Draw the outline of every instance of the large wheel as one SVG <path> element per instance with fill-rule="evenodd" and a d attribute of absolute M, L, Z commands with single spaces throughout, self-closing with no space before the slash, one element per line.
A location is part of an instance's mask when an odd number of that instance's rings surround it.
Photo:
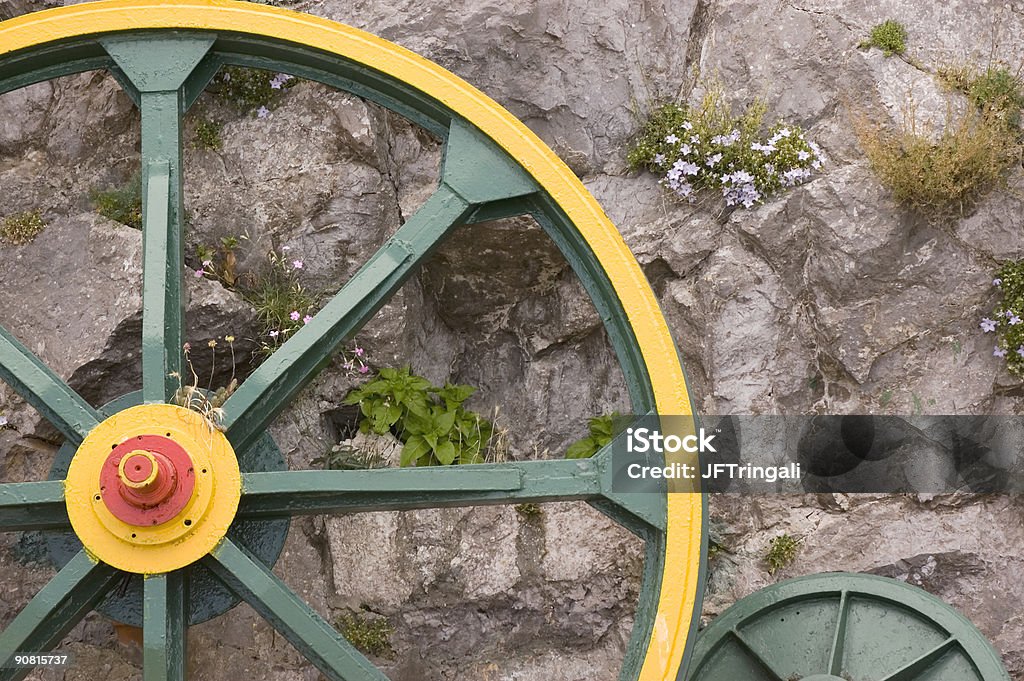
<path fill-rule="evenodd" d="M 922 590 L 891 579 L 861 574 L 826 573 L 786 581 L 763 589 L 737 602 L 702 632 L 696 644 L 690 681 L 918 681 L 1010 681 L 997 653 L 969 620 L 945 603 Z"/>
<path fill-rule="evenodd" d="M 533 216 L 566 256 L 602 315 L 628 384 L 635 413 L 691 414 L 686 385 L 670 334 L 643 274 L 615 228 L 575 176 L 534 134 L 486 96 L 442 68 L 384 40 L 330 21 L 264 6 L 219 0 L 112 0 L 37 13 L 0 23 L 0 93 L 61 76 L 96 69 L 109 69 L 141 110 L 144 216 L 142 391 L 96 410 L 7 332 L 0 328 L 0 376 L 62 433 L 71 457 L 65 480 L 0 485 L 0 531 L 72 528 L 82 546 L 0 635 L 0 679 L 22 679 L 28 670 L 2 666 L 17 652 L 49 650 L 128 573 L 143 576 L 144 679 L 184 679 L 185 629 L 198 617 L 189 601 L 204 598 L 203 588 L 227 590 L 253 607 L 331 680 L 384 680 L 384 675 L 270 572 L 278 550 L 257 551 L 260 533 L 277 536 L 283 518 L 303 514 L 584 499 L 646 540 L 644 583 L 621 679 L 665 680 L 681 675 L 700 609 L 704 503 L 701 494 L 615 494 L 607 450 L 590 459 L 361 471 L 274 471 L 276 451 L 265 429 L 322 368 L 331 352 L 360 328 L 458 224 L 524 214 Z M 168 404 L 182 369 L 182 115 L 224 64 L 287 72 L 357 94 L 405 116 L 446 141 L 441 180 L 432 196 L 309 323 L 257 369 L 224 404 L 223 433 L 210 427 L 199 414 Z M 239 528 L 248 524 L 257 540 L 249 542 Z"/>

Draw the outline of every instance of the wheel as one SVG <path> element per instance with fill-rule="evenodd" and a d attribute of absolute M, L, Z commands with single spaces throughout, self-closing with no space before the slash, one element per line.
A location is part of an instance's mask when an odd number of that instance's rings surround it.
<path fill-rule="evenodd" d="M 591 459 L 356 471 L 284 471 L 266 428 L 323 367 L 332 350 L 356 332 L 458 224 L 531 214 L 568 259 L 606 323 L 636 413 L 691 414 L 685 381 L 671 337 L 646 279 L 616 230 L 575 176 L 539 139 L 493 101 L 442 68 L 381 39 L 330 21 L 254 4 L 221 0 L 110 0 L 42 12 L 0 23 L 0 93 L 44 80 L 94 69 L 109 69 L 141 111 L 143 186 L 143 315 L 141 391 L 95 410 L 8 333 L 0 329 L 0 376 L 64 435 L 69 460 L 54 466 L 60 480 L 0 485 L 0 531 L 72 528 L 83 548 L 66 557 L 66 564 L 0 635 L 0 659 L 50 648 L 128 572 L 141 582 L 143 611 L 132 614 L 143 625 L 144 679 L 183 679 L 186 626 L 228 608 L 233 600 L 198 613 L 194 604 L 221 590 L 246 601 L 331 680 L 384 679 L 383 674 L 271 573 L 286 521 L 291 515 L 584 499 L 646 540 L 644 576 L 634 629 L 620 678 L 673 680 L 685 665 L 700 609 L 704 540 L 701 494 L 615 494 L 608 448 Z M 168 404 L 182 369 L 182 115 L 224 64 L 263 68 L 318 81 L 376 102 L 412 120 L 445 141 L 441 181 L 433 194 L 315 317 L 257 369 L 223 405 L 222 433 L 195 412 Z M 1 668 L 0 679 L 23 679 L 26 669 Z"/>
<path fill-rule="evenodd" d="M 1009 681 L 1009 677 L 988 641 L 963 615 L 925 591 L 891 579 L 859 574 L 831 573 L 794 579 L 768 587 L 735 603 L 700 634 L 694 652 L 689 681 L 970 681 Z"/>

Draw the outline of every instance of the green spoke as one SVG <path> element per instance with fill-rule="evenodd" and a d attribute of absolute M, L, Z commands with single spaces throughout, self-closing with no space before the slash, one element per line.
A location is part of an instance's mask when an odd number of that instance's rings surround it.
<path fill-rule="evenodd" d="M 951 637 L 920 656 L 899 669 L 884 677 L 881 681 L 912 681 L 919 678 L 932 666 L 936 663 L 957 645 L 957 638 Z"/>
<path fill-rule="evenodd" d="M 730 632 L 734 638 L 751 659 L 757 663 L 765 672 L 771 675 L 773 681 L 787 681 L 787 678 L 774 669 L 771 665 L 739 631 L 734 629 Z"/>
<path fill-rule="evenodd" d="M 331 681 L 387 681 L 386 677 L 318 614 L 306 604 L 263 565 L 242 548 L 225 538 L 203 562 L 214 574 L 264 618 Z"/>
<path fill-rule="evenodd" d="M 838 675 L 841 673 L 844 659 L 850 607 L 850 598 L 847 591 L 843 591 L 839 601 L 837 622 L 833 638 L 833 643 L 831 648 L 829 666 L 829 673 L 833 675 Z"/>
<path fill-rule="evenodd" d="M 179 384 L 182 368 L 183 302 L 181 290 L 183 259 L 180 231 L 171 216 L 169 208 L 171 180 L 169 163 L 165 161 L 153 161 L 147 167 L 144 198 L 143 239 L 144 263 L 142 355 L 143 375 L 143 399 L 147 402 L 163 402 L 171 397 Z M 144 105 L 151 98 L 143 94 Z"/>
<path fill-rule="evenodd" d="M 455 226 L 465 219 L 470 210 L 470 204 L 443 183 L 419 211 L 374 255 L 321 311 L 260 366 L 224 404 L 224 424 L 235 451 L 243 451 L 259 436 L 278 414 L 325 365 L 334 349 L 364 324 L 392 295 Z"/>
<path fill-rule="evenodd" d="M 142 350 L 143 401 L 159 404 L 170 399 L 180 384 L 183 360 L 182 346 L 184 312 L 182 282 L 184 259 L 182 236 L 183 215 L 182 116 L 187 107 L 187 88 L 193 72 L 198 83 L 209 80 L 209 68 L 199 68 L 213 44 L 212 39 L 149 40 L 134 38 L 107 38 L 102 44 L 116 65 L 113 73 L 141 110 L 143 193 L 143 317 Z"/>
<path fill-rule="evenodd" d="M 144 581 L 143 614 L 143 681 L 182 681 L 186 678 L 187 656 L 186 636 L 188 623 L 187 582 L 184 569 L 169 574 L 147 575 Z"/>
<path fill-rule="evenodd" d="M 653 492 L 619 493 L 614 492 L 610 462 L 613 443 L 605 447 L 592 458 L 511 462 L 500 464 L 468 464 L 443 467 L 397 468 L 350 471 L 290 471 L 243 474 L 243 494 L 239 510 L 239 517 L 276 516 L 306 514 L 455 507 L 581 500 L 592 502 L 597 508 L 628 528 L 639 533 L 647 526 L 664 531 L 665 523 L 663 497 Z"/>
<path fill-rule="evenodd" d="M 67 528 L 69 523 L 64 497 L 63 481 L 36 482 L 0 484 L 0 532 Z"/>
<path fill-rule="evenodd" d="M 2 327 L 0 327 L 0 379 L 8 384 L 58 430 L 71 443 L 77 446 L 100 421 L 98 413 L 39 359 Z"/>
<path fill-rule="evenodd" d="M 100 601 L 119 574 L 115 569 L 95 561 L 83 550 L 78 553 L 47 585 L 42 588 L 0 635 L 0 681 L 16 681 L 25 677 L 32 670 L 25 668 L 6 667 L 15 654 L 21 652 L 46 652 L 59 642 L 76 623 Z"/>
<path fill-rule="evenodd" d="M 240 516 L 350 512 L 381 510 L 408 510 L 426 508 L 595 499 L 601 496 L 599 467 L 591 460 L 560 460 L 506 463 L 498 465 L 485 464 L 414 468 L 392 468 L 352 471 L 288 471 L 269 473 L 249 473 L 243 475 L 243 498 L 239 512 Z"/>

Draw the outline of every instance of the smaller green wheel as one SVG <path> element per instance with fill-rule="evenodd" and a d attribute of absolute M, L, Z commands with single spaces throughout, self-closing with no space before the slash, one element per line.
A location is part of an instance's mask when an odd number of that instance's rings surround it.
<path fill-rule="evenodd" d="M 894 580 L 861 574 L 827 573 L 781 582 L 742 599 L 713 621 L 700 635 L 695 645 L 689 681 L 1010 681 L 996 651 L 967 618 L 942 601 L 924 591 Z"/>

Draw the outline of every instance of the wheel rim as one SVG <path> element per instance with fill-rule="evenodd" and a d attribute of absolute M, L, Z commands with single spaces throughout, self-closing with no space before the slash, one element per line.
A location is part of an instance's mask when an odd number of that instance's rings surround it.
<path fill-rule="evenodd" d="M 441 183 L 431 197 L 311 321 L 253 373 L 224 405 L 226 436 L 236 451 L 246 450 L 321 368 L 323 356 L 362 326 L 456 225 L 521 214 L 532 215 L 565 255 L 601 314 L 625 375 L 635 413 L 691 414 L 686 386 L 671 337 L 649 285 L 617 231 L 576 177 L 536 136 L 489 98 L 438 66 L 388 42 L 332 21 L 238 1 L 132 2 L 113 0 L 43 12 L 0 23 L 0 92 L 84 70 L 109 69 L 141 110 L 143 182 L 143 402 L 163 404 L 176 388 L 182 365 L 181 117 L 222 65 L 233 64 L 283 71 L 346 90 L 401 113 L 446 141 Z M 585 461 L 542 461 L 436 469 L 243 473 L 238 519 L 268 519 L 295 514 L 574 499 L 584 499 L 646 540 L 644 585 L 621 679 L 673 679 L 685 660 L 699 609 L 704 547 L 703 500 L 700 494 L 616 495 L 612 490 L 608 451 Z M 383 679 L 375 668 L 241 546 L 226 536 L 200 563 L 249 604 L 331 679 Z M 0 635 L 0 658 L 50 647 L 105 595 L 120 573 L 83 551 L 74 557 Z M 0 375 L 77 447 L 100 422 L 100 416 L 5 330 L 0 329 Z M 158 575 L 156 562 L 134 568 L 145 574 L 144 663 L 146 679 L 182 678 L 188 568 Z M 68 526 L 63 484 L 51 482 L 0 485 L 0 531 Z M 1 670 L 0 679 L 19 678 L 17 670 Z M 69 495 L 67 505 L 86 503 Z"/>
<path fill-rule="evenodd" d="M 1009 677 L 988 641 L 963 615 L 927 592 L 898 581 L 869 575 L 834 573 L 799 578 L 773 585 L 737 602 L 700 634 L 693 653 L 690 681 L 850 681 L 1009 681 Z"/>

